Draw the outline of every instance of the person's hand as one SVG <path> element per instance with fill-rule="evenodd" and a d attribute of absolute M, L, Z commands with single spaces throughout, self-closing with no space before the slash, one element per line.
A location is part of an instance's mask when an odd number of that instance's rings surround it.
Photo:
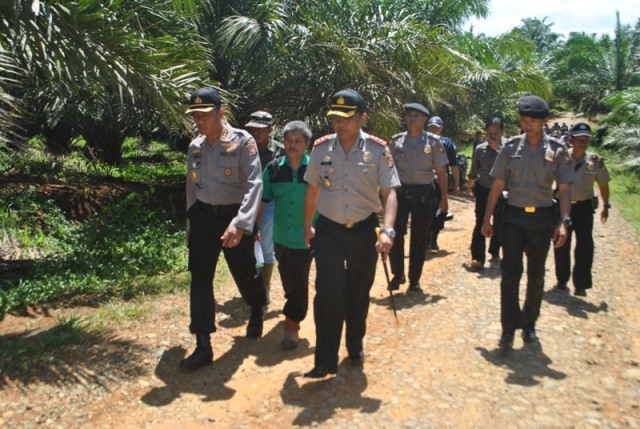
<path fill-rule="evenodd" d="M 439 202 L 438 207 L 439 211 L 440 209 L 440 213 L 444 215 L 445 214 L 448 212 L 448 202 L 446 199 L 443 199 Z"/>
<path fill-rule="evenodd" d="M 556 228 L 553 235 L 552 239 L 554 243 L 554 248 L 560 248 L 566 243 L 567 237 L 567 228 L 564 222 L 560 222 L 560 223 Z"/>
<path fill-rule="evenodd" d="M 609 213 L 608 212 L 608 208 L 606 207 L 604 207 L 601 213 L 601 217 L 600 218 L 602 223 L 604 223 L 607 221 Z"/>
<path fill-rule="evenodd" d="M 483 236 L 487 238 L 491 238 L 493 235 L 493 227 L 489 221 L 484 221 L 482 227 L 481 231 Z"/>
<path fill-rule="evenodd" d="M 239 229 L 232 225 L 229 225 L 221 237 L 222 242 L 222 246 L 230 248 L 237 246 L 240 242 L 242 238 L 244 231 Z"/>
<path fill-rule="evenodd" d="M 307 248 L 311 248 L 311 241 L 315 236 L 315 228 L 312 226 L 307 229 L 305 229 L 304 234 L 304 240 Z"/>
<path fill-rule="evenodd" d="M 380 232 L 379 239 L 376 243 L 376 248 L 377 252 L 382 254 L 384 259 L 386 259 L 386 256 L 389 252 L 393 245 L 393 239 L 386 234 Z"/>

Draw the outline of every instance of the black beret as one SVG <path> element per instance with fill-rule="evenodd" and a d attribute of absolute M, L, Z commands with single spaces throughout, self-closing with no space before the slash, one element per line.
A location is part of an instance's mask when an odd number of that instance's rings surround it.
<path fill-rule="evenodd" d="M 404 104 L 404 108 L 405 112 L 409 110 L 414 110 L 419 112 L 427 116 L 431 115 L 427 108 L 422 105 L 418 103 L 406 103 L 408 104 Z"/>
<path fill-rule="evenodd" d="M 543 119 L 549 116 L 550 112 L 548 104 L 541 98 L 537 96 L 530 95 L 521 97 L 517 102 L 519 114 L 522 116 L 531 117 L 537 119 Z"/>
<path fill-rule="evenodd" d="M 585 123 L 578 123 L 573 126 L 572 127 L 570 131 L 570 135 L 574 137 L 581 136 L 585 136 L 592 137 L 591 129 L 589 125 Z"/>

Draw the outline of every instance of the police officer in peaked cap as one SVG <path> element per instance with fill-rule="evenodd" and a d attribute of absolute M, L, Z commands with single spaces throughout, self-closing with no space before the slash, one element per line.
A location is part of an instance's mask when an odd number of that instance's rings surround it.
<path fill-rule="evenodd" d="M 315 141 L 304 178 L 308 185 L 305 198 L 305 241 L 314 251 L 316 266 L 314 309 L 316 333 L 316 345 L 313 368 L 305 377 L 320 378 L 337 372 L 340 343 L 344 324 L 348 359 L 355 365 L 363 365 L 365 357 L 363 347 L 371 288 L 375 277 L 377 255 L 376 251 L 386 253 L 391 249 L 395 233 L 393 229 L 397 205 L 395 189 L 400 185 L 393 159 L 385 141 L 361 130 L 367 118 L 365 100 L 356 90 L 346 89 L 333 94 L 327 114 L 336 133 L 326 135 Z M 384 207 L 384 223 L 380 241 L 377 240 L 378 214 Z M 319 215 L 313 228 L 312 223 L 317 209 Z"/>

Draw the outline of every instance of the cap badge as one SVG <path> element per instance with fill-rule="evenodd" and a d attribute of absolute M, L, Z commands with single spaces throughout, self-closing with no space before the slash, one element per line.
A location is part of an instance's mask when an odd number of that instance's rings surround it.
<path fill-rule="evenodd" d="M 345 103 L 345 101 L 343 97 L 341 96 L 337 99 L 336 103 L 340 105 L 344 105 Z"/>
<path fill-rule="evenodd" d="M 194 103 L 197 104 L 202 104 L 202 98 L 199 96 L 198 96 L 194 99 Z"/>

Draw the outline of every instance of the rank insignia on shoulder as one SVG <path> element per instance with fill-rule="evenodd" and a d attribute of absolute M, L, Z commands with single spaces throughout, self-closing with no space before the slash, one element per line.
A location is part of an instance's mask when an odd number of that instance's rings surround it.
<path fill-rule="evenodd" d="M 369 139 L 376 143 L 381 144 L 379 145 L 386 146 L 387 144 L 388 143 L 384 140 L 378 137 L 373 135 L 369 135 Z"/>
<path fill-rule="evenodd" d="M 318 139 L 314 142 L 313 146 L 316 146 L 326 142 L 330 140 L 332 136 L 332 134 L 328 134 Z"/>
<path fill-rule="evenodd" d="M 227 139 L 227 138 L 229 134 L 229 131 L 226 127 L 222 132 L 220 138 L 222 140 Z"/>

